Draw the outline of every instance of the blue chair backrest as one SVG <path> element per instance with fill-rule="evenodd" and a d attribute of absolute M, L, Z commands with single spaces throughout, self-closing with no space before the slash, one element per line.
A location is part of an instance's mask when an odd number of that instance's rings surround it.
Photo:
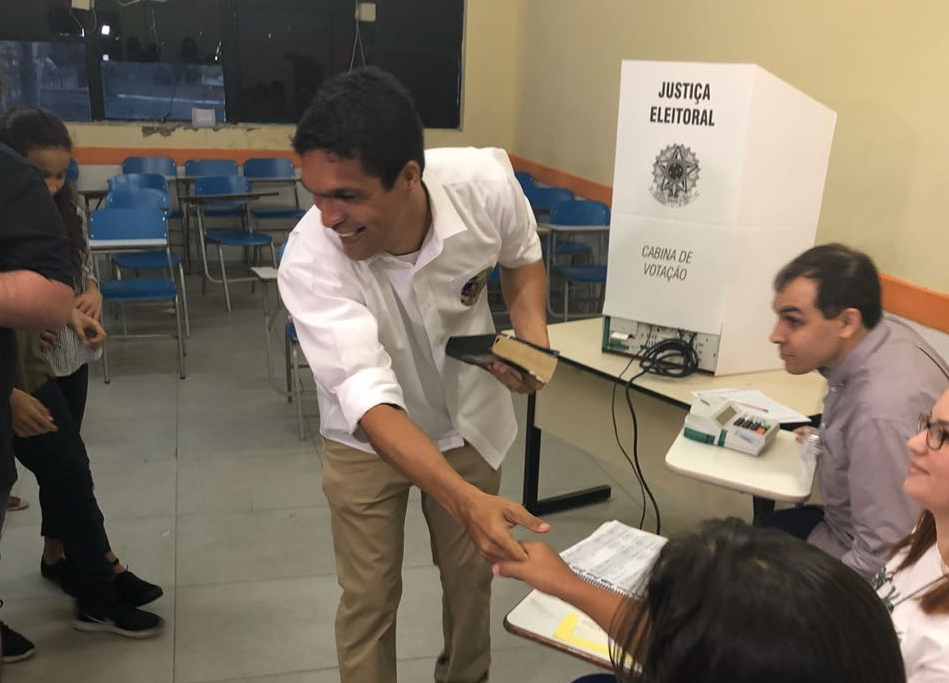
<path fill-rule="evenodd" d="M 70 158 L 67 173 L 67 181 L 73 183 L 77 182 L 79 175 L 79 166 L 74 158 Z"/>
<path fill-rule="evenodd" d="M 196 196 L 200 196 L 212 194 L 226 194 L 245 193 L 251 190 L 249 181 L 244 176 L 230 175 L 225 175 L 221 176 L 209 176 L 199 178 L 195 183 L 194 191 Z"/>
<path fill-rule="evenodd" d="M 557 204 L 563 201 L 568 201 L 573 199 L 573 194 L 570 190 L 560 187 L 543 187 L 533 186 L 524 191 L 531 205 L 537 207 L 553 207 Z"/>
<path fill-rule="evenodd" d="M 187 160 L 186 165 L 186 175 L 191 177 L 208 176 L 226 176 L 231 175 L 235 176 L 239 173 L 237 164 L 234 160 L 224 159 L 200 159 L 198 160 Z"/>
<path fill-rule="evenodd" d="M 255 158 L 246 160 L 243 165 L 243 176 L 250 178 L 295 178 L 295 173 L 294 166 L 288 158 L 273 157 L 271 158 Z"/>
<path fill-rule="evenodd" d="M 168 229 L 167 220 L 163 211 L 152 208 L 107 208 L 93 211 L 89 220 L 89 239 L 94 240 L 162 239 L 167 240 Z"/>
<path fill-rule="evenodd" d="M 131 187 L 115 188 L 107 194 L 105 204 L 106 208 L 148 208 L 166 210 L 170 209 L 170 200 L 167 193 L 153 188 Z"/>
<path fill-rule="evenodd" d="M 532 174 L 526 171 L 515 171 L 515 176 L 524 191 L 526 192 L 528 188 L 534 186 L 534 178 Z"/>
<path fill-rule="evenodd" d="M 177 167 L 174 160 L 169 157 L 143 156 L 133 156 L 127 158 L 123 161 L 122 168 L 123 173 L 127 174 L 132 173 L 150 173 L 157 174 L 168 177 L 173 177 L 177 176 Z"/>
<path fill-rule="evenodd" d="M 114 191 L 120 189 L 133 189 L 148 188 L 158 190 L 167 193 L 168 189 L 167 181 L 163 175 L 152 173 L 127 173 L 111 176 L 108 180 L 108 187 L 109 191 Z"/>
<path fill-rule="evenodd" d="M 574 199 L 560 202 L 552 206 L 549 219 L 550 223 L 556 225 L 610 225 L 610 210 L 604 203 L 593 200 L 578 200 Z"/>

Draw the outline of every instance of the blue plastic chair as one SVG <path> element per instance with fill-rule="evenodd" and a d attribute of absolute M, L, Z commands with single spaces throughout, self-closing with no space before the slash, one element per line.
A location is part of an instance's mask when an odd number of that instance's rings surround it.
<path fill-rule="evenodd" d="M 526 171 L 515 171 L 515 178 L 517 179 L 525 193 L 526 193 L 529 188 L 534 187 L 534 178 L 532 174 Z"/>
<path fill-rule="evenodd" d="M 180 209 L 171 207 L 169 188 L 165 175 L 156 173 L 125 173 L 112 176 L 108 179 L 108 187 L 109 191 L 129 189 L 152 189 L 159 190 L 169 196 L 169 204 L 167 216 L 169 220 L 182 218 L 182 213 Z"/>
<path fill-rule="evenodd" d="M 174 160 L 170 157 L 148 156 L 131 156 L 124 159 L 122 165 L 122 175 L 139 174 L 150 174 L 159 175 L 166 179 L 165 191 L 171 196 L 170 189 L 167 184 L 167 179 L 176 179 L 178 175 L 177 166 Z M 169 211 L 168 218 L 181 220 L 183 216 L 180 202 L 176 200 L 177 206 Z M 174 191 L 176 198 L 181 189 L 175 181 Z"/>
<path fill-rule="evenodd" d="M 79 177 L 79 166 L 74 158 L 70 158 L 66 177 L 68 182 L 72 183 L 76 183 Z"/>
<path fill-rule="evenodd" d="M 574 199 L 557 204 L 551 209 L 550 224 L 564 226 L 608 226 L 610 222 L 610 209 L 600 201 Z M 608 270 L 605 265 L 594 264 L 592 265 L 576 265 L 558 266 L 556 272 L 564 278 L 563 321 L 569 320 L 569 288 L 571 284 L 605 285 Z M 564 243 L 557 241 L 552 233 L 554 255 L 563 253 L 561 247 Z"/>
<path fill-rule="evenodd" d="M 127 185 L 120 183 L 113 186 L 112 179 L 124 176 L 115 176 L 110 179 L 110 188 L 105 200 L 105 208 L 149 208 L 158 209 L 166 213 L 170 207 L 170 199 L 166 191 L 150 187 Z M 162 180 L 161 176 L 154 176 Z"/>
<path fill-rule="evenodd" d="M 123 174 L 141 173 L 156 174 L 173 178 L 177 176 L 177 167 L 175 161 L 169 157 L 143 156 L 134 156 L 125 158 L 122 164 L 122 170 Z"/>
<path fill-rule="evenodd" d="M 230 296 L 229 282 L 256 282 L 257 277 L 228 278 L 223 253 L 223 247 L 241 247 L 257 249 L 266 246 L 270 248 L 273 266 L 278 265 L 272 238 L 268 235 L 254 232 L 250 230 L 247 218 L 247 200 L 213 202 L 198 211 L 199 242 L 201 247 L 203 270 L 203 288 L 208 281 L 223 285 L 227 310 L 232 311 Z M 250 193 L 250 183 L 245 177 L 233 175 L 201 177 L 195 183 L 194 194 L 199 197 L 208 195 Z M 213 216 L 234 215 L 234 212 L 241 216 L 241 228 L 219 229 L 205 229 L 204 216 Z M 221 273 L 221 278 L 216 278 L 211 275 L 207 258 L 206 241 L 216 245 Z"/>
<path fill-rule="evenodd" d="M 553 207 L 560 202 L 572 200 L 574 196 L 572 192 L 566 188 L 558 187 L 544 187 L 533 185 L 525 189 L 525 193 L 535 213 L 552 211 Z"/>
<path fill-rule="evenodd" d="M 292 163 L 288 158 L 272 157 L 248 159 L 243 163 L 243 176 L 253 182 L 254 180 L 285 181 L 293 189 L 294 205 L 267 204 L 263 203 L 253 205 L 250 210 L 251 215 L 258 219 L 290 219 L 298 221 L 305 215 L 306 211 L 300 206 L 295 184 L 296 174 Z"/>
<path fill-rule="evenodd" d="M 161 209 L 149 208 L 106 208 L 92 212 L 89 222 L 89 239 L 104 245 L 114 241 L 117 250 L 130 240 L 153 239 L 164 241 L 165 265 L 172 273 L 171 252 L 168 243 L 167 219 Z M 126 304 L 172 303 L 175 313 L 179 376 L 185 378 L 184 356 L 185 352 L 177 287 L 171 278 L 134 278 L 126 280 L 116 280 L 100 279 L 99 286 L 104 301 Z M 104 374 L 105 382 L 110 383 L 107 344 L 103 353 Z M 103 315 L 103 325 L 106 319 Z"/>
<path fill-rule="evenodd" d="M 196 181 L 194 195 L 198 194 L 197 189 L 199 185 L 205 189 L 204 194 L 213 194 L 244 193 L 252 191 L 248 181 L 235 173 L 218 175 L 198 176 Z M 243 222 L 246 218 L 247 210 L 247 199 L 238 201 L 224 201 L 204 206 L 203 212 L 205 217 L 240 217 Z"/>
<path fill-rule="evenodd" d="M 164 212 L 166 217 L 170 217 L 170 200 L 166 192 L 152 187 L 139 187 L 120 181 L 113 184 L 114 180 L 127 178 L 134 176 L 156 179 L 164 182 L 164 177 L 151 174 L 116 175 L 109 179 L 110 186 L 114 187 L 105 198 L 106 208 L 147 208 L 158 209 Z M 113 260 L 117 267 L 135 270 L 167 269 L 165 252 L 160 250 L 115 254 Z M 178 272 L 178 285 L 181 289 L 186 338 L 190 338 L 190 316 L 181 256 L 176 251 L 171 251 L 171 264 Z M 174 270 L 169 273 L 174 279 Z"/>
<path fill-rule="evenodd" d="M 186 161 L 185 170 L 186 176 L 190 177 L 239 175 L 239 171 L 236 161 L 228 159 L 194 159 Z"/>
<path fill-rule="evenodd" d="M 168 194 L 168 185 L 165 176 L 157 173 L 139 173 L 129 173 L 117 174 L 110 177 L 107 182 L 107 186 L 110 191 L 121 189 L 154 189 Z"/>
<path fill-rule="evenodd" d="M 298 427 L 298 433 L 300 440 L 304 440 L 306 436 L 306 427 L 302 405 L 303 387 L 301 368 L 309 367 L 305 357 L 302 353 L 296 329 L 292 319 L 288 319 L 284 327 L 285 363 L 287 394 L 287 401 L 296 403 L 296 407 Z M 286 247 L 286 241 L 280 245 L 278 256 L 281 261 Z M 270 368 L 269 345 L 268 346 L 268 373 Z"/>

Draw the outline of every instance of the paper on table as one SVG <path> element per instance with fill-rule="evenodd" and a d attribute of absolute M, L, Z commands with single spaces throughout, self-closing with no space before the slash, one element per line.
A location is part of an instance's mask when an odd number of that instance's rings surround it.
<path fill-rule="evenodd" d="M 716 390 L 692 391 L 693 395 L 698 398 L 715 396 L 728 399 L 742 408 L 745 412 L 783 423 L 805 423 L 810 422 L 810 418 L 768 397 L 762 392 L 758 390 L 738 389 L 720 389 Z"/>
<path fill-rule="evenodd" d="M 593 584 L 621 594 L 633 596 L 639 593 L 642 579 L 651 568 L 654 561 L 667 539 L 614 520 L 603 524 L 591 535 L 561 553 L 562 558 L 581 579 Z"/>

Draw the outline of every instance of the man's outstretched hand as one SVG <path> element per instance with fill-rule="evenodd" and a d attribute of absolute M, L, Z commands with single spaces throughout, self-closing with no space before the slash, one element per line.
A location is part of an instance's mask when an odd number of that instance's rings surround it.
<path fill-rule="evenodd" d="M 460 504 L 458 515 L 479 551 L 488 562 L 493 563 L 505 560 L 523 560 L 527 558 L 524 549 L 511 533 L 513 526 L 520 526 L 535 533 L 546 533 L 550 528 L 549 524 L 531 514 L 521 505 L 503 497 L 488 494 L 474 488 L 472 493 Z"/>

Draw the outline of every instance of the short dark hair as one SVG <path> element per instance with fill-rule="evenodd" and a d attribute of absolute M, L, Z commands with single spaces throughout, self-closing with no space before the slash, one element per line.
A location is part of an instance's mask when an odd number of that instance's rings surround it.
<path fill-rule="evenodd" d="M 363 67 L 335 77 L 321 87 L 312 103 L 302 116 L 292 141 L 294 150 L 301 155 L 317 149 L 347 159 L 358 159 L 367 173 L 378 178 L 385 189 L 392 189 L 398 175 L 407 163 L 415 160 L 424 171 L 424 129 L 409 91 L 392 75 L 376 67 Z"/>
<path fill-rule="evenodd" d="M 880 291 L 880 275 L 869 256 L 843 244 L 834 243 L 820 245 L 809 249 L 782 268 L 774 279 L 774 291 L 779 292 L 799 277 L 807 278 L 817 284 L 817 308 L 825 318 L 835 318 L 846 308 L 857 308 L 867 330 L 874 328 L 883 316 L 882 295 Z"/>
<path fill-rule="evenodd" d="M 894 683 L 906 681 L 899 645 L 888 611 L 867 582 L 837 559 L 789 535 L 770 529 L 757 529 L 735 518 L 705 521 L 697 531 L 670 539 L 662 550 L 646 582 L 644 600 L 627 602 L 616 618 L 612 657 L 619 681 L 647 681 L 651 683 L 759 683 L 802 683 L 825 681 L 840 683 Z M 638 662 L 642 672 L 631 671 L 628 662 Z"/>

